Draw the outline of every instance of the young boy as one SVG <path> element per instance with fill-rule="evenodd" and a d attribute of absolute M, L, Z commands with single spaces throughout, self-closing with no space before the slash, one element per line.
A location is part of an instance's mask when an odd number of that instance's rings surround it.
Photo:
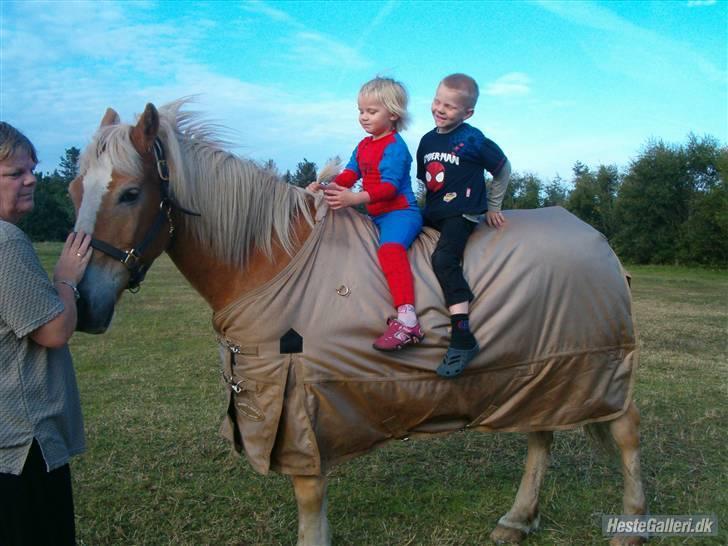
<path fill-rule="evenodd" d="M 498 145 L 484 136 L 482 132 L 464 122 L 473 115 L 479 92 L 477 82 L 466 74 L 453 74 L 440 81 L 431 108 L 436 127 L 422 137 L 417 153 L 417 177 L 425 183 L 427 189 L 424 215 L 425 224 L 442 232 L 432 257 L 433 269 L 442 288 L 451 318 L 452 330 L 451 341 L 444 359 L 437 370 L 438 375 L 449 378 L 457 377 L 479 352 L 479 346 L 469 327 L 469 305 L 473 295 L 463 274 L 462 260 L 467 240 L 483 217 L 491 227 L 502 228 L 506 223 L 500 209 L 511 171 L 510 163 Z M 484 170 L 488 170 L 494 177 L 490 194 L 486 192 Z"/>

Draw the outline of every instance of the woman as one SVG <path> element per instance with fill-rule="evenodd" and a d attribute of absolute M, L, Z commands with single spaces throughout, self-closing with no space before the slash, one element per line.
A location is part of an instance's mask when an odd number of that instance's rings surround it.
<path fill-rule="evenodd" d="M 52 283 L 44 271 L 29 239 L 16 225 L 34 206 L 33 197 L 36 181 L 33 171 L 37 163 L 37 154 L 31 142 L 19 131 L 5 122 L 0 122 L 0 545 L 76 544 L 69 458 L 85 450 L 81 409 L 73 367 L 67 344 L 76 327 L 76 286 L 82 277 L 91 256 L 90 236 L 80 233 L 69 235 L 54 271 Z"/>

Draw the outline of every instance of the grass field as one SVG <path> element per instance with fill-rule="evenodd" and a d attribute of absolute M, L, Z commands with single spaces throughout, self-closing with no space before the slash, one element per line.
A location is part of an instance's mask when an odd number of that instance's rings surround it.
<path fill-rule="evenodd" d="M 104 336 L 75 335 L 72 344 L 86 421 L 88 452 L 72 462 L 79 541 L 86 545 L 254 545 L 295 544 L 297 511 L 288 479 L 281 475 L 257 476 L 216 433 L 224 410 L 217 349 L 207 308 L 165 257 L 157 261 L 140 293 L 122 298 L 112 329 Z M 642 474 L 651 514 L 718 514 L 720 536 L 700 539 L 655 538 L 653 544 L 728 544 L 728 457 L 726 450 L 728 383 L 728 273 L 684 268 L 632 267 L 636 319 L 641 336 L 642 353 L 635 398 L 642 413 Z M 488 545 L 488 534 L 512 502 L 520 479 L 526 448 L 526 435 L 458 433 L 444 438 L 396 443 L 336 468 L 330 476 L 329 515 L 335 545 Z M 577 545 L 606 544 L 600 529 L 600 514 L 621 514 L 622 477 L 618 461 L 592 448 L 581 431 L 556 433 L 552 464 L 541 493 L 542 529 L 525 543 L 533 545 Z M 38 248 L 47 266 L 51 268 L 60 246 L 42 243 Z"/>

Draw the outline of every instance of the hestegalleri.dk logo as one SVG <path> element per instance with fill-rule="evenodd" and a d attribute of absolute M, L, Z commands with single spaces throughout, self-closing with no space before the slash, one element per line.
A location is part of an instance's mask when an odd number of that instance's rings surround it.
<path fill-rule="evenodd" d="M 702 514 L 694 515 L 602 515 L 602 531 L 605 536 L 625 535 L 654 536 L 716 536 L 718 532 L 718 523 L 716 514 Z"/>

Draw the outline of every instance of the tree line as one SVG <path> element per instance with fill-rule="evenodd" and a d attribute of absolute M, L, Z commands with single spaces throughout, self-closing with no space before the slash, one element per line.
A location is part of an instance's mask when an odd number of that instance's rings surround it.
<path fill-rule="evenodd" d="M 684 144 L 671 144 L 658 140 L 650 140 L 622 172 L 616 165 L 588 166 L 576 161 L 569 182 L 557 177 L 546 181 L 531 173 L 513 173 L 503 205 L 503 209 L 518 209 L 562 206 L 605 235 L 621 259 L 627 263 L 648 264 L 681 264 L 728 267 L 728 149 L 711 136 L 699 137 L 691 133 Z M 64 239 L 73 226 L 74 211 L 67 194 L 68 184 L 77 176 L 79 149 L 73 147 L 66 150 L 57 170 L 47 174 L 39 174 L 35 210 L 22 221 L 21 226 L 35 241 Z M 287 182 L 302 188 L 316 178 L 317 165 L 304 158 L 293 172 L 287 171 L 280 176 Z M 278 173 L 275 161 L 268 160 L 261 167 Z M 421 183 L 416 193 L 421 204 L 424 196 L 424 189 Z"/>

